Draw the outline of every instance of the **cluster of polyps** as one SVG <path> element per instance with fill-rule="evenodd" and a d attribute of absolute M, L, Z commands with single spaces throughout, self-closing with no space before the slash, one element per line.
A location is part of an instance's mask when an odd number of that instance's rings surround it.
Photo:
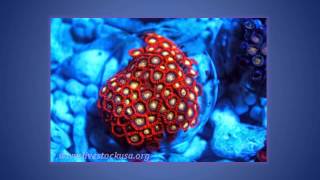
<path fill-rule="evenodd" d="M 126 68 L 119 72 L 113 77 L 107 81 L 106 85 L 102 87 L 99 94 L 98 107 L 108 128 L 115 138 L 136 147 L 145 147 L 154 150 L 159 149 L 160 141 L 164 139 L 172 140 L 180 129 L 187 131 L 189 127 L 196 126 L 199 111 L 198 98 L 200 94 L 200 88 L 195 79 L 197 73 L 191 66 L 196 63 L 193 59 L 189 59 L 173 42 L 161 36 L 154 33 L 149 33 L 145 37 L 146 46 L 138 49 L 130 50 L 129 52 L 133 59 Z"/>

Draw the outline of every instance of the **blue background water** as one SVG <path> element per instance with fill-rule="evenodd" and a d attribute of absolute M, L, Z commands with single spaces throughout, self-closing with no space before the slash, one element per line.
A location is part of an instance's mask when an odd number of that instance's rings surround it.
<path fill-rule="evenodd" d="M 254 161 L 256 153 L 264 147 L 266 136 L 266 98 L 242 89 L 242 82 L 236 81 L 229 83 L 226 79 L 234 78 L 232 72 L 238 64 L 235 60 L 236 53 L 231 47 L 240 41 L 243 34 L 238 32 L 244 19 L 205 18 L 173 19 L 136 19 L 114 18 L 103 19 L 97 18 L 67 18 L 63 19 L 53 18 L 50 23 L 51 27 L 51 78 L 50 82 L 51 90 L 51 119 L 50 158 L 51 162 L 117 161 L 128 161 L 116 159 L 99 160 L 76 157 L 65 159 L 61 155 L 81 154 L 88 153 L 114 152 L 129 153 L 133 151 L 119 146 L 106 130 L 98 115 L 96 107 L 96 100 L 98 96 L 98 91 L 104 82 L 127 65 L 130 60 L 128 50 L 143 46 L 141 35 L 146 32 L 155 32 L 171 39 L 181 47 L 183 51 L 198 62 L 196 68 L 199 73 L 198 82 L 202 85 L 203 95 L 199 101 L 201 109 L 198 126 L 190 130 L 186 133 L 180 132 L 178 138 L 168 146 L 163 146 L 159 151 L 151 153 L 150 161 L 155 162 L 167 161 L 172 162 L 209 161 L 221 161 L 225 162 L 238 161 Z M 253 20 L 257 28 L 267 28 L 262 26 L 260 20 Z M 243 120 L 242 114 L 248 114 L 247 121 Z M 246 71 L 237 76 L 245 76 Z"/>

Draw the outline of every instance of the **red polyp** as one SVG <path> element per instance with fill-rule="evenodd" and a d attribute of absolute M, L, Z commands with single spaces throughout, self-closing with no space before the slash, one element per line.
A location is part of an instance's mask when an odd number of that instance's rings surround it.
<path fill-rule="evenodd" d="M 154 33 L 148 33 L 144 39 L 146 46 L 138 49 L 129 50 L 129 53 L 133 58 L 127 67 L 108 80 L 105 86 L 100 90 L 98 104 L 97 106 L 101 113 L 107 128 L 116 139 L 126 143 L 134 147 L 141 148 L 145 147 L 150 150 L 157 150 L 160 146 L 160 142 L 166 137 L 167 140 L 172 140 L 180 129 L 186 131 L 191 127 L 196 125 L 199 111 L 198 96 L 201 95 L 201 88 L 196 82 L 197 73 L 191 66 L 196 63 L 194 59 L 189 59 L 172 41 Z"/>

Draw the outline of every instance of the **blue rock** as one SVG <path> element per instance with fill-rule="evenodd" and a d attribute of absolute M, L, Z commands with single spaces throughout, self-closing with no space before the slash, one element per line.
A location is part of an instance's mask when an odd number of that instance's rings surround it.
<path fill-rule="evenodd" d="M 51 81 L 50 82 L 50 90 L 53 91 L 56 89 L 56 85 L 55 82 Z"/>
<path fill-rule="evenodd" d="M 129 39 L 131 43 L 127 43 L 123 45 L 123 50 L 124 52 L 128 52 L 132 49 L 140 48 L 142 45 L 143 44 L 139 41 L 134 40 L 136 39 L 130 38 Z M 119 69 L 123 69 L 128 65 L 132 58 L 129 54 L 130 53 L 123 53 L 121 58 L 120 56 L 118 62 L 119 63 L 118 67 Z M 128 38 L 124 39 L 121 41 L 128 41 Z"/>
<path fill-rule="evenodd" d="M 235 110 L 238 115 L 241 115 L 247 112 L 249 109 L 248 105 L 244 104 L 238 104 L 235 106 Z"/>
<path fill-rule="evenodd" d="M 67 94 L 64 92 L 59 90 L 55 90 L 53 94 L 50 94 L 53 96 L 53 100 L 59 100 L 65 102 L 68 100 L 68 94 Z"/>
<path fill-rule="evenodd" d="M 200 32 L 192 41 L 184 42 L 183 45 L 184 47 L 182 49 L 183 51 L 188 53 L 189 56 L 199 55 L 199 53 L 204 52 L 206 49 L 205 43 L 204 43 L 202 38 L 198 38 L 202 36 L 201 35 Z M 200 67 L 203 68 L 209 68 L 207 67 Z"/>
<path fill-rule="evenodd" d="M 255 20 L 254 21 L 255 27 L 258 29 L 263 29 L 263 25 L 261 21 L 257 19 Z"/>
<path fill-rule="evenodd" d="M 65 149 L 63 150 L 58 154 L 57 155 L 55 159 L 55 162 L 85 162 L 85 160 L 82 154 L 72 154 Z"/>
<path fill-rule="evenodd" d="M 238 96 L 237 101 L 235 105 L 235 110 L 238 115 L 244 114 L 244 113 L 248 112 L 249 108 L 249 106 L 245 103 L 244 102 L 241 96 Z"/>
<path fill-rule="evenodd" d="M 261 106 L 266 106 L 267 104 L 267 98 L 261 97 L 260 100 Z"/>
<path fill-rule="evenodd" d="M 102 81 L 104 82 L 109 79 L 118 72 L 119 68 L 118 66 L 118 62 L 115 58 L 112 58 L 106 63 L 105 67 Z"/>
<path fill-rule="evenodd" d="M 64 88 L 65 82 L 63 78 L 58 75 L 53 74 L 52 76 L 51 74 L 51 82 L 55 84 L 55 88 L 60 89 L 58 90 L 62 90 Z"/>
<path fill-rule="evenodd" d="M 75 153 L 83 153 L 87 152 L 88 148 L 88 140 L 87 142 L 85 127 L 86 129 L 86 118 L 83 116 L 76 116 L 75 119 L 73 126 L 73 140 L 75 149 Z"/>
<path fill-rule="evenodd" d="M 157 29 L 158 33 L 167 37 L 174 36 L 179 38 L 175 41 L 177 44 L 189 42 L 190 46 L 192 41 L 200 36 L 203 31 L 207 28 L 204 23 L 196 23 L 197 19 L 193 18 L 189 18 L 191 19 L 174 19 L 163 22 L 161 25 L 166 27 L 165 29 L 159 28 Z M 167 27 L 176 30 L 168 33 L 166 30 Z M 183 32 L 188 32 L 188 36 L 183 36 Z M 188 49 L 192 51 L 192 48 L 188 48 Z"/>
<path fill-rule="evenodd" d="M 96 29 L 96 33 L 99 38 L 103 38 L 110 37 L 110 35 L 111 35 L 121 32 L 119 29 L 112 26 L 111 26 L 104 24 L 98 24 Z"/>
<path fill-rule="evenodd" d="M 68 124 L 72 125 L 74 121 L 74 118 L 72 114 L 68 112 L 69 113 L 67 113 L 62 117 L 64 118 L 60 118 L 60 121 L 64 122 Z"/>
<path fill-rule="evenodd" d="M 77 80 L 85 84 L 95 83 L 99 82 L 102 71 L 104 68 L 104 64 L 109 55 L 107 52 L 99 49 L 92 49 L 90 50 L 84 51 L 77 55 L 72 58 L 68 65 L 64 66 L 64 73 Z"/>
<path fill-rule="evenodd" d="M 183 142 L 175 144 L 172 146 L 171 147 L 170 152 L 181 154 L 185 152 L 188 148 L 190 144 L 190 141 L 183 141 Z"/>
<path fill-rule="evenodd" d="M 64 101 L 66 101 L 68 98 L 68 93 L 67 95 L 64 91 L 58 90 L 54 91 L 52 94 L 53 98 L 59 100 L 57 99 Z"/>
<path fill-rule="evenodd" d="M 93 98 L 97 98 L 98 96 L 98 88 L 97 86 L 93 84 L 89 84 L 86 88 L 84 94 L 86 97 L 91 98 L 91 97 Z"/>
<path fill-rule="evenodd" d="M 62 129 L 62 130 L 68 134 L 72 133 L 71 132 L 71 128 L 70 124 L 68 124 L 64 122 L 60 122 L 56 124 Z"/>
<path fill-rule="evenodd" d="M 211 43 L 215 42 L 216 36 L 217 38 L 217 35 L 222 26 L 224 26 L 225 29 L 226 27 L 226 25 L 231 22 L 228 22 L 231 20 L 218 18 L 214 18 L 212 19 L 206 23 L 208 30 L 210 30 L 212 36 L 211 39 L 212 37 Z"/>
<path fill-rule="evenodd" d="M 211 143 L 211 147 L 214 153 L 219 156 L 223 158 L 234 159 L 239 159 L 248 160 L 255 155 L 257 151 L 264 147 L 264 143 L 266 138 L 266 129 L 255 126 L 240 123 L 238 118 L 236 114 L 231 110 L 226 108 L 224 109 L 218 109 L 213 112 L 212 118 L 215 124 L 215 129 Z"/>
<path fill-rule="evenodd" d="M 169 158 L 169 162 L 190 162 L 195 161 L 200 158 L 207 145 L 207 142 L 199 137 L 197 136 L 196 136 L 190 141 L 186 141 L 173 146 L 170 151 L 171 153 Z"/>
<path fill-rule="evenodd" d="M 68 80 L 65 87 L 65 91 L 69 93 L 69 94 L 81 96 L 85 88 L 85 86 L 76 80 L 75 79 L 71 79 L 69 80 Z"/>
<path fill-rule="evenodd" d="M 90 156 L 89 155 L 86 159 L 91 162 L 104 162 L 99 160 L 98 160 Z M 96 149 L 91 147 L 91 148 L 88 149 L 88 154 L 97 154 L 98 153 Z"/>
<path fill-rule="evenodd" d="M 110 26 L 116 27 L 121 30 L 122 29 L 124 29 L 126 33 L 129 32 L 138 32 L 143 26 L 143 24 L 139 21 L 134 19 L 122 18 L 107 18 L 105 19 L 104 20 L 105 24 L 109 25 Z"/>
<path fill-rule="evenodd" d="M 51 139 L 54 143 L 55 142 L 59 144 L 62 144 L 64 148 L 69 148 L 72 144 L 70 139 L 67 133 L 64 131 L 56 124 L 51 120 L 50 123 L 50 127 Z"/>
<path fill-rule="evenodd" d="M 97 107 L 96 103 L 97 105 L 97 103 L 95 98 L 91 98 L 87 101 L 86 108 L 87 112 L 91 115 L 95 117 L 97 117 L 99 114 Z"/>
<path fill-rule="evenodd" d="M 80 113 L 84 114 L 86 111 L 86 106 L 87 100 L 81 96 L 75 96 L 71 95 L 68 100 L 68 104 L 71 110 L 74 114 L 78 114 Z"/>
<path fill-rule="evenodd" d="M 50 94 L 50 110 L 52 110 L 54 105 L 54 98 L 53 94 Z"/>
<path fill-rule="evenodd" d="M 57 18 L 53 18 L 51 22 L 50 46 L 51 50 L 51 69 L 55 69 L 64 61 L 73 55 L 73 50 L 72 45 L 73 47 L 73 42 L 69 32 L 71 27 L 70 25 L 63 23 L 62 24 L 62 20 Z"/>
<path fill-rule="evenodd" d="M 105 161 L 107 162 L 128 162 L 128 160 L 124 159 L 120 159 L 110 158 Z"/>
<path fill-rule="evenodd" d="M 234 100 L 233 99 L 235 110 L 235 112 L 239 115 L 241 115 L 245 113 L 249 110 L 249 106 L 245 103 L 242 96 L 240 95 L 237 96 L 233 98 Z"/>
<path fill-rule="evenodd" d="M 91 132 L 89 136 L 89 140 L 93 147 L 97 148 L 98 149 L 106 151 L 110 151 L 114 152 L 117 151 L 117 152 L 121 151 L 121 148 L 118 143 L 114 141 L 114 138 L 106 134 L 105 128 L 95 128 L 94 131 Z"/>
<path fill-rule="evenodd" d="M 198 66 L 196 66 L 197 70 L 197 71 L 199 74 L 199 76 L 198 81 L 202 83 L 205 83 L 208 77 L 207 71 L 208 72 L 210 72 L 210 67 L 208 66 L 208 62 L 210 62 L 210 61 L 209 57 L 204 54 L 198 54 L 191 57 L 194 58 L 198 64 Z"/>
<path fill-rule="evenodd" d="M 63 146 L 60 142 L 58 143 L 51 140 L 50 143 L 50 162 L 55 162 L 55 160 L 60 152 L 63 151 L 64 147 Z"/>
<path fill-rule="evenodd" d="M 69 123 L 67 124 L 72 124 L 74 119 L 73 120 L 73 116 L 69 113 L 69 108 L 66 101 L 64 101 L 59 99 L 57 100 L 56 100 L 54 104 L 51 112 L 54 117 L 59 121 Z"/>
<path fill-rule="evenodd" d="M 263 127 L 267 128 L 267 107 L 266 105 L 263 109 L 262 119 L 262 123 Z"/>
<path fill-rule="evenodd" d="M 94 21 L 92 19 L 88 18 L 73 18 L 72 20 L 72 24 L 71 33 L 73 37 L 73 38 L 76 42 L 87 43 L 92 41 L 96 38 L 95 29 L 96 25 Z"/>
<path fill-rule="evenodd" d="M 151 154 L 150 153 L 150 157 L 148 161 L 149 162 L 165 162 L 166 161 L 165 157 L 165 153 L 161 153 L 155 152 Z"/>
<path fill-rule="evenodd" d="M 183 156 L 189 160 L 190 161 L 194 161 L 200 158 L 202 154 L 206 147 L 207 143 L 206 141 L 197 136 L 191 141 L 189 148 L 183 153 Z"/>
<path fill-rule="evenodd" d="M 260 121 L 262 119 L 262 115 L 263 111 L 262 108 L 256 105 L 257 106 L 252 107 L 250 113 L 250 117 L 255 120 L 258 121 Z"/>
<path fill-rule="evenodd" d="M 104 19 L 102 18 L 90 18 L 90 19 L 95 25 L 102 24 L 104 23 Z"/>
<path fill-rule="evenodd" d="M 169 158 L 168 161 L 171 162 L 190 162 L 190 159 L 180 154 L 172 153 L 171 153 Z"/>
<path fill-rule="evenodd" d="M 256 95 L 252 93 L 248 93 L 250 94 L 246 95 L 245 100 L 246 104 L 250 105 L 254 105 L 256 102 Z"/>

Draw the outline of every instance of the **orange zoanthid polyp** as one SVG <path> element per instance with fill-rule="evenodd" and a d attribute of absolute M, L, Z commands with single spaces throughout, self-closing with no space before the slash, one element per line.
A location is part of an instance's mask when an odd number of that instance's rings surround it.
<path fill-rule="evenodd" d="M 197 124 L 199 109 L 198 98 L 201 94 L 200 87 L 196 81 L 197 72 L 193 69 L 192 65 L 196 63 L 193 59 L 188 58 L 171 40 L 154 33 L 147 33 L 144 38 L 146 45 L 138 49 L 129 50 L 132 60 L 128 66 L 109 79 L 99 92 L 99 97 L 97 105 L 100 111 L 107 128 L 116 139 L 132 146 L 139 148 L 145 147 L 150 150 L 158 150 L 162 140 L 173 140 L 179 130 L 186 131 Z"/>

